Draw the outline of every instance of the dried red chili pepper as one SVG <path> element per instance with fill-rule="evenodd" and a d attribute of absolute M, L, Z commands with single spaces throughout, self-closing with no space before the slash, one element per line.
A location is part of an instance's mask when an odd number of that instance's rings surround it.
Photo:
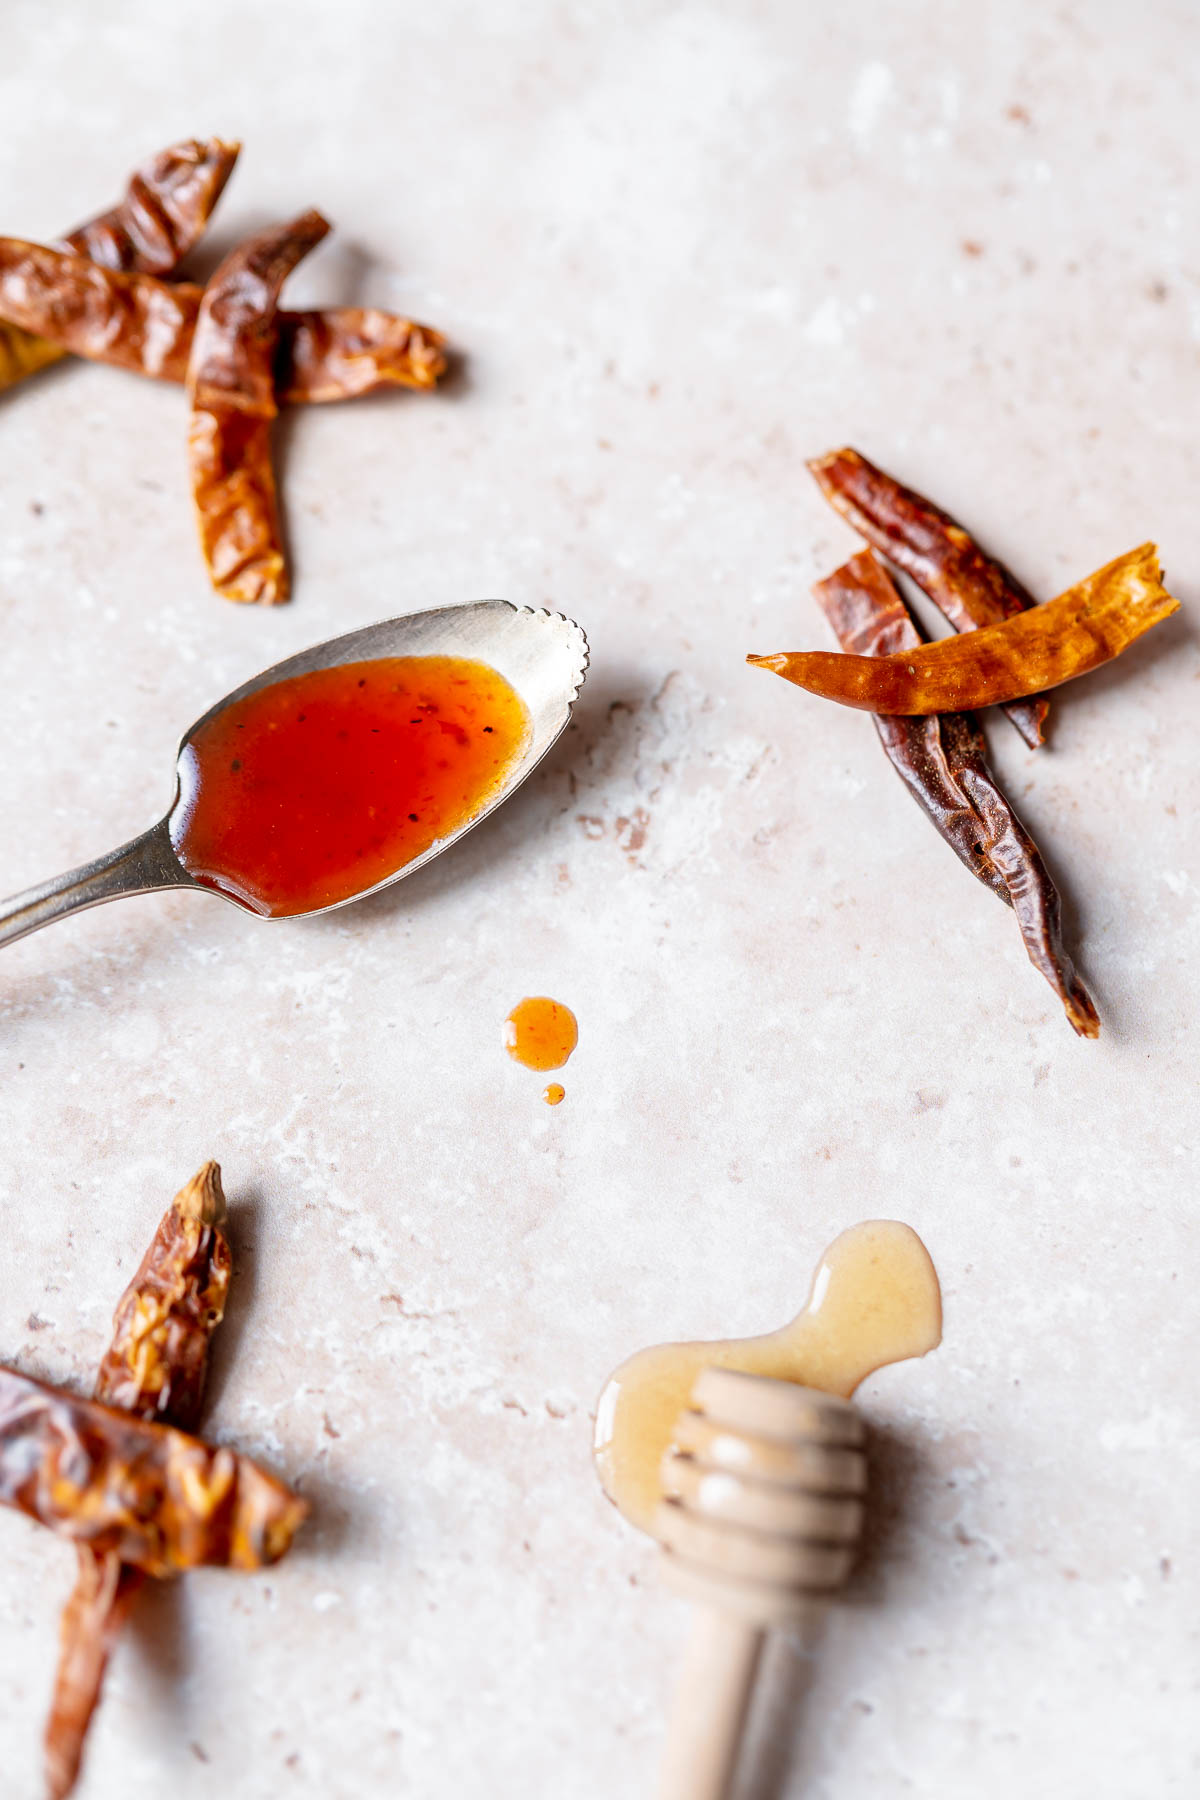
<path fill-rule="evenodd" d="M 328 308 L 278 315 L 280 336 L 276 362 L 276 392 L 280 403 L 326 403 L 364 395 L 385 386 L 398 385 L 430 391 L 448 368 L 443 336 L 428 326 L 372 308 Z"/>
<path fill-rule="evenodd" d="M 1163 589 L 1156 547 L 1148 543 L 1118 558 L 1047 603 L 962 637 L 925 644 L 913 650 L 876 658 L 821 652 L 784 653 L 748 657 L 749 663 L 769 669 L 809 691 L 851 707 L 884 714 L 924 714 L 975 709 L 1055 687 L 1087 673 L 1119 655 L 1147 631 L 1177 611 L 1180 603 Z"/>
<path fill-rule="evenodd" d="M 169 283 L 136 271 L 105 270 L 85 256 L 10 238 L 0 239 L 0 318 L 57 345 L 63 354 L 68 352 L 130 369 L 160 379 L 183 381 L 203 289 L 191 283 Z"/>
<path fill-rule="evenodd" d="M 231 1269 L 230 1249 L 223 1228 L 225 1206 L 218 1165 L 210 1162 L 181 1190 L 160 1223 L 154 1241 L 115 1311 L 111 1341 L 98 1374 L 94 1398 L 143 1418 L 154 1418 L 193 1431 L 199 1422 L 212 1333 L 223 1315 Z M 103 1554 L 79 1544 L 77 1582 L 62 1617 L 56 1686 L 45 1736 L 48 1800 L 65 1800 L 78 1776 L 87 1729 L 99 1700 L 108 1657 L 145 1575 L 110 1552 Z"/>
<path fill-rule="evenodd" d="M 113 208 L 67 234 L 60 242 L 106 268 L 162 275 L 174 269 L 201 236 L 235 166 L 241 147 L 238 141 L 188 139 L 165 148 L 133 174 L 123 199 Z"/>
<path fill-rule="evenodd" d="M 141 1571 L 123 1563 L 117 1555 L 98 1556 L 78 1546 L 79 1566 L 75 1587 L 62 1616 L 56 1686 L 44 1739 L 47 1800 L 64 1800 L 73 1791 L 81 1769 L 86 1735 L 99 1700 L 109 1657 L 145 1578 Z"/>
<path fill-rule="evenodd" d="M 1030 959 L 1058 996 L 1076 1034 L 1093 1039 L 1100 1033 L 1097 1011 L 1062 943 L 1060 898 L 1036 845 L 1011 806 L 989 766 L 985 741 L 979 723 L 970 713 L 952 712 L 926 716 L 872 716 L 884 748 L 908 789 L 938 831 L 972 873 L 1013 910 Z M 923 640 L 898 591 L 875 555 L 869 550 L 857 554 L 831 576 L 814 585 L 813 592 L 844 650 L 867 656 L 882 656 L 916 649 Z"/>
<path fill-rule="evenodd" d="M 233 602 L 275 604 L 288 598 L 289 585 L 282 544 L 270 447 L 271 424 L 276 415 L 274 364 L 278 340 L 276 305 L 281 285 L 295 266 L 328 233 L 329 225 L 319 213 L 311 210 L 286 225 L 269 228 L 238 246 L 217 269 L 202 298 L 188 365 L 188 388 L 192 407 L 188 436 L 188 454 L 201 544 L 214 589 Z"/>
<path fill-rule="evenodd" d="M 223 1316 L 231 1273 L 231 1253 L 225 1230 L 226 1208 L 218 1164 L 209 1161 L 177 1195 L 162 1220 L 139 1269 L 115 1308 L 111 1341 L 99 1368 L 94 1396 L 100 1402 L 193 1431 L 201 1416 L 211 1335 Z"/>
<path fill-rule="evenodd" d="M 1033 597 L 1001 563 L 987 555 L 964 528 L 925 497 L 905 487 L 849 447 L 809 461 L 808 466 L 826 498 L 864 538 L 916 582 L 960 633 L 993 625 L 1035 605 Z M 1042 726 L 1049 706 L 1045 699 L 1019 701 L 1004 708 L 1030 748 L 1043 744 Z"/>
<path fill-rule="evenodd" d="M 247 1457 L 207 1444 L 192 1435 L 71 1394 L 0 1365 L 0 1502 L 20 1510 L 62 1536 L 163 1578 L 199 1566 L 226 1566 L 250 1571 L 276 1561 L 286 1551 L 307 1510 L 305 1503 Z"/>
<path fill-rule="evenodd" d="M 74 252 L 110 270 L 165 274 L 174 269 L 201 235 L 231 173 L 240 147 L 217 139 L 189 140 L 167 147 L 135 172 L 121 201 L 114 208 L 67 234 L 57 247 Z M 61 345 L 13 325 L 0 323 L 0 392 L 67 353 Z"/>
<path fill-rule="evenodd" d="M 68 352 L 160 380 L 184 383 L 204 289 L 198 285 L 103 269 L 80 256 L 10 238 L 0 238 L 0 321 L 10 319 L 46 335 L 37 340 L 59 346 L 56 354 Z M 281 403 L 324 403 L 355 397 L 392 384 L 431 390 L 447 367 L 443 336 L 430 327 L 372 308 L 328 308 L 277 314 L 279 338 L 275 361 L 277 400 Z"/>

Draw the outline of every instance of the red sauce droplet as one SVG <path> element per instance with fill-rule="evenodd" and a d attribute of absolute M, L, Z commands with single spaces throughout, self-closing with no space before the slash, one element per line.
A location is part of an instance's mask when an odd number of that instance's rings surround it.
<path fill-rule="evenodd" d="M 558 1106 L 565 1097 L 565 1087 L 559 1083 L 550 1083 L 543 1092 L 543 1099 L 549 1106 Z"/>
<path fill-rule="evenodd" d="M 179 757 L 180 797 L 170 817 L 171 841 L 182 865 L 200 882 L 217 888 L 259 914 L 284 917 L 321 909 L 367 891 L 475 817 L 503 784 L 527 737 L 529 718 L 522 699 L 497 671 L 478 661 L 444 656 L 382 658 L 289 677 L 231 703 L 197 730 Z"/>
<path fill-rule="evenodd" d="M 525 1067 L 538 1071 L 554 1070 L 564 1065 L 576 1047 L 578 1040 L 578 1029 L 575 1015 L 563 1004 L 544 997 L 526 997 L 514 1008 L 505 1021 L 504 1042 L 511 1056 Z"/>

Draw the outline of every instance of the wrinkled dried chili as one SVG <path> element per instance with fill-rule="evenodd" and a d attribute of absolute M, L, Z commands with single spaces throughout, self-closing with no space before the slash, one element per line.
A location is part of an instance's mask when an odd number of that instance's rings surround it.
<path fill-rule="evenodd" d="M 329 225 L 319 213 L 310 210 L 290 223 L 267 229 L 239 245 L 223 262 L 204 291 L 192 344 L 187 382 L 192 408 L 187 439 L 194 502 L 203 552 L 215 590 L 235 602 L 274 604 L 287 599 L 290 586 L 283 552 L 270 444 L 271 425 L 277 413 L 273 368 L 278 339 L 276 305 L 281 286 L 294 267 L 328 233 Z"/>
<path fill-rule="evenodd" d="M 105 1404 L 165 1421 L 183 1430 L 194 1430 L 201 1416 L 211 1336 L 223 1316 L 231 1273 L 231 1253 L 225 1230 L 226 1209 L 218 1165 L 209 1161 L 178 1194 L 159 1224 L 154 1240 L 114 1312 L 111 1341 L 99 1368 L 94 1397 Z"/>
<path fill-rule="evenodd" d="M 875 658 L 823 652 L 782 653 L 746 659 L 818 695 L 855 708 L 885 714 L 925 714 L 976 709 L 1052 688 L 1092 671 L 1123 652 L 1143 634 L 1178 610 L 1179 603 L 1163 589 L 1155 545 L 1145 544 L 1106 565 L 1053 600 L 996 625 L 892 655 Z"/>
<path fill-rule="evenodd" d="M 1058 996 L 1076 1034 L 1093 1039 L 1100 1033 L 1097 1011 L 1062 943 L 1060 898 L 1036 845 L 1017 816 L 989 766 L 985 741 L 978 721 L 968 713 L 950 712 L 927 716 L 872 716 L 885 751 L 908 789 L 939 832 L 971 872 L 1013 909 L 1029 958 Z M 843 649 L 868 657 L 911 651 L 922 643 L 921 636 L 893 582 L 874 554 L 867 549 L 812 588 Z"/>
<path fill-rule="evenodd" d="M 112 271 L 85 257 L 11 238 L 0 238 L 0 320 L 13 320 L 27 339 L 35 331 L 55 356 L 70 353 L 161 380 L 184 383 L 204 289 L 195 283 L 162 281 L 136 271 Z M 355 397 L 392 384 L 429 391 L 447 368 L 443 336 L 431 328 L 374 308 L 326 308 L 276 314 L 279 334 L 275 360 L 276 399 L 281 403 L 324 403 Z M 3 340 L 0 334 L 0 384 L 3 388 Z"/>
<path fill-rule="evenodd" d="M 117 206 L 67 234 L 58 245 L 110 270 L 163 275 L 174 269 L 201 235 L 231 173 L 240 147 L 217 139 L 189 140 L 167 147 L 135 172 Z M 0 391 L 66 355 L 64 346 L 18 326 L 0 322 Z"/>
<path fill-rule="evenodd" d="M 214 139 L 184 140 L 161 151 L 132 175 L 126 193 L 118 205 L 64 236 L 63 245 L 112 270 L 138 270 L 160 276 L 174 269 L 202 234 L 238 159 L 241 144 Z"/>
<path fill-rule="evenodd" d="M 65 352 L 115 364 L 160 379 L 183 381 L 203 289 L 191 283 L 169 283 L 138 271 L 105 270 L 85 256 L 10 238 L 0 239 L 0 317 L 56 343 Z"/>
<path fill-rule="evenodd" d="M 218 1166 L 210 1161 L 175 1198 L 135 1276 L 116 1307 L 111 1340 L 97 1378 L 94 1398 L 143 1418 L 157 1419 L 187 1431 L 199 1424 L 211 1335 L 223 1315 L 231 1269 L 229 1244 L 223 1229 L 225 1207 Z M 140 1569 L 123 1563 L 115 1552 L 101 1553 L 79 1544 L 76 1586 L 63 1612 L 55 1690 L 45 1735 L 48 1800 L 65 1800 L 77 1780 L 87 1729 L 99 1700 L 109 1654 L 145 1577 Z"/>
<path fill-rule="evenodd" d="M 307 1511 L 306 1504 L 249 1458 L 157 1422 L 144 1421 L 93 1400 L 85 1400 L 0 1365 L 0 1503 L 14 1507 L 64 1537 L 118 1557 L 161 1579 L 199 1566 L 226 1566 L 252 1571 L 283 1556 Z"/>
<path fill-rule="evenodd" d="M 922 495 L 900 484 L 856 451 L 847 447 L 809 461 L 808 466 L 829 502 L 870 543 L 916 582 L 960 633 L 999 623 L 1035 605 L 1034 598 L 999 561 L 987 555 L 961 525 Z M 1027 744 L 1034 749 L 1043 743 L 1042 727 L 1049 705 L 1045 699 L 1022 699 L 1004 708 Z"/>
<path fill-rule="evenodd" d="M 448 368 L 442 335 L 428 326 L 373 308 L 327 308 L 294 313 L 280 312 L 276 375 L 277 397 L 281 403 L 326 403 L 359 396 L 391 384 L 430 391 Z"/>

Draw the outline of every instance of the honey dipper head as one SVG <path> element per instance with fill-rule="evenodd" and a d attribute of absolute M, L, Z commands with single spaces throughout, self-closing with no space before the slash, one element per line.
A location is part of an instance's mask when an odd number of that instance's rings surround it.
<path fill-rule="evenodd" d="M 681 1415 L 661 1472 L 665 1497 L 655 1516 L 654 1532 L 667 1553 L 666 1566 L 671 1584 L 691 1597 L 745 1616 L 763 1626 L 805 1619 L 848 1577 L 862 1523 L 866 1473 L 863 1424 L 854 1406 L 838 1397 L 785 1382 L 710 1366 L 696 1380 L 690 1409 Z"/>

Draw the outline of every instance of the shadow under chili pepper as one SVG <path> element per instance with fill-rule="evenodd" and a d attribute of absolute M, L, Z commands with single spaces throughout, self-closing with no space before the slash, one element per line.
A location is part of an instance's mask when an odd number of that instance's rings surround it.
<path fill-rule="evenodd" d="M 139 1665 L 134 1684 L 147 1716 L 159 1716 L 163 1722 L 163 1735 L 177 1745 L 180 1735 L 187 1735 L 188 1693 L 186 1679 L 192 1661 L 191 1648 L 192 1628 L 186 1580 L 155 1581 L 147 1581 L 135 1597 L 123 1635 Z M 122 1654 L 120 1644 L 115 1654 Z"/>
<path fill-rule="evenodd" d="M 179 280 L 205 285 L 228 255 L 246 239 L 277 224 L 281 215 L 255 208 L 238 215 L 238 224 L 234 226 L 226 222 L 211 225 L 166 279 Z"/>
<path fill-rule="evenodd" d="M 1056 714 L 1060 706 L 1066 711 L 1086 697 L 1093 700 L 1128 684 L 1133 688 L 1168 659 L 1178 659 L 1183 648 L 1200 644 L 1200 632 L 1189 615 L 1189 601 L 1179 590 L 1178 584 L 1169 584 L 1171 593 L 1181 600 L 1181 609 L 1112 660 L 1077 681 L 1049 691 L 1050 709 L 1047 739 L 1053 745 Z M 1192 615 L 1200 614 L 1200 606 L 1194 598 L 1190 603 Z"/>
<path fill-rule="evenodd" d="M 255 1188 L 237 1190 L 236 1197 L 229 1201 L 227 1230 L 233 1265 L 224 1318 L 214 1334 L 209 1355 L 209 1370 L 205 1393 L 201 1435 L 207 1435 L 208 1421 L 219 1404 L 231 1369 L 238 1360 L 241 1343 L 254 1309 L 257 1284 L 256 1246 L 266 1209 L 263 1197 Z"/>
<path fill-rule="evenodd" d="M 446 368 L 438 382 L 435 399 L 457 403 L 470 396 L 474 387 L 470 357 L 466 353 L 448 343 L 444 345 Z M 378 400 L 388 397 L 386 389 L 366 398 Z"/>
<path fill-rule="evenodd" d="M 303 579 L 289 520 L 289 469 L 298 430 L 312 430 L 315 422 L 308 416 L 326 410 L 325 405 L 282 405 L 273 423 L 271 433 L 271 450 L 280 538 L 288 575 L 292 600 L 296 600 Z M 420 392 L 397 385 L 388 385 L 366 394 L 349 397 L 333 404 L 358 408 L 403 404 L 435 405 L 440 401 L 459 402 L 471 391 L 468 360 L 463 354 L 446 346 L 447 367 L 434 392 Z"/>
<path fill-rule="evenodd" d="M 290 462 L 297 423 L 296 414 L 308 408 L 283 407 L 271 425 L 271 460 L 276 492 L 276 508 L 279 530 L 279 542 L 287 574 L 289 598 L 294 602 L 298 580 L 298 573 L 290 521 L 288 467 Z"/>
<path fill-rule="evenodd" d="M 1097 1008 L 1101 1022 L 1101 1035 L 1105 1040 L 1122 1041 L 1122 1030 L 1107 995 L 1097 980 L 1089 956 L 1089 933 L 1096 908 L 1086 886 L 1073 877 L 1069 855 L 1060 859 L 1055 853 L 1057 834 L 1053 809 L 1039 803 L 1039 789 L 1030 783 L 1032 775 L 1049 767 L 1037 758 L 1054 752 L 1024 753 L 1021 747 L 1004 741 L 1004 734 L 997 731 L 994 739 L 990 736 L 992 720 L 987 723 L 989 761 L 996 770 L 1004 769 L 1002 784 L 1007 795 L 1021 795 L 1013 810 L 1033 839 L 1059 899 L 1062 939 Z M 1061 689 L 1053 695 L 1050 719 L 1051 732 Z M 1028 757 L 1025 781 L 1015 758 Z M 1030 989 L 1025 1005 L 1032 1004 L 1038 990 Z M 1056 1018 L 1056 1008 L 1046 1007 L 1046 1019 Z"/>
<path fill-rule="evenodd" d="M 145 1718 L 156 1728 L 166 1751 L 177 1754 L 181 1740 L 203 1740 L 205 1720 L 190 1713 L 188 1677 L 198 1663 L 189 1580 L 148 1581 L 136 1596 L 122 1640 L 139 1664 L 132 1682 Z M 310 1472 L 308 1476 L 290 1483 L 312 1508 L 284 1564 L 265 1573 L 269 1586 L 286 1585 L 290 1568 L 316 1555 L 324 1561 L 346 1544 L 362 1541 L 365 1526 L 360 1507 L 348 1504 L 344 1488 Z M 204 1761 L 202 1741 L 198 1755 Z"/>
<path fill-rule="evenodd" d="M 79 375 L 79 364 L 81 359 L 69 355 L 39 369 L 7 387 L 0 387 L 0 410 L 19 407 L 23 397 L 29 402 L 35 402 L 39 392 L 44 393 L 46 387 Z M 47 465 L 47 478 L 53 474 L 52 469 Z M 50 483 L 48 478 L 44 485 L 49 488 Z"/>
<path fill-rule="evenodd" d="M 242 1339 L 255 1320 L 257 1280 L 257 1246 L 267 1215 L 267 1201 L 255 1187 L 237 1191 L 229 1202 L 227 1231 L 234 1263 L 224 1320 L 213 1336 L 201 1436 L 209 1436 L 209 1422 L 223 1395 L 229 1370 L 239 1361 Z M 274 1469 L 312 1508 L 287 1561 L 318 1551 L 323 1555 L 339 1549 L 344 1540 L 358 1538 L 365 1527 L 342 1485 L 329 1479 L 310 1462 L 305 1468 Z M 231 1421 L 229 1430 L 236 1434 L 236 1423 Z"/>
<path fill-rule="evenodd" d="M 1122 1042 L 1123 1035 L 1119 1022 L 1104 990 L 1098 981 L 1088 955 L 1090 911 L 1086 890 L 1066 872 L 1066 864 L 1060 865 L 1057 858 L 1045 854 L 1047 835 L 1023 818 L 1026 807 L 1023 799 L 1022 817 L 1033 836 L 1059 898 L 1062 942 L 1070 947 L 1072 958 L 1096 1007 L 1101 1023 L 1101 1036 L 1112 1041 Z M 1055 1008 L 1049 1007 L 1047 1017 L 1055 1016 Z"/>
<path fill-rule="evenodd" d="M 335 221 L 334 233 L 323 248 L 321 259 L 322 284 L 337 297 L 336 304 L 343 306 L 369 306 L 377 304 L 378 281 L 373 278 L 373 271 L 379 267 L 379 259 L 364 244 L 337 234 Z"/>
<path fill-rule="evenodd" d="M 814 1753 L 803 1715 L 815 1678 L 822 1645 L 809 1648 L 784 1633 L 776 1633 L 768 1643 L 734 1793 L 736 1800 L 777 1800 L 787 1790 L 806 1791 L 805 1774 L 817 1778 L 816 1764 L 805 1767 Z M 930 1465 L 919 1431 L 888 1425 L 871 1425 L 868 1441 L 869 1482 L 867 1506 L 858 1562 L 848 1584 L 833 1605 L 852 1608 L 861 1614 L 885 1605 L 893 1576 L 906 1557 L 905 1539 L 917 1510 L 917 1492 Z M 862 1617 L 850 1629 L 862 1629 L 866 1622 Z"/>
<path fill-rule="evenodd" d="M 359 1495 L 353 1494 L 344 1483 L 330 1477 L 317 1466 L 311 1465 L 300 1474 L 289 1478 L 291 1487 L 309 1504 L 310 1512 L 289 1552 L 288 1565 L 317 1558 L 327 1570 L 328 1560 L 347 1547 L 361 1551 L 364 1545 L 378 1536 L 378 1520 Z"/>

